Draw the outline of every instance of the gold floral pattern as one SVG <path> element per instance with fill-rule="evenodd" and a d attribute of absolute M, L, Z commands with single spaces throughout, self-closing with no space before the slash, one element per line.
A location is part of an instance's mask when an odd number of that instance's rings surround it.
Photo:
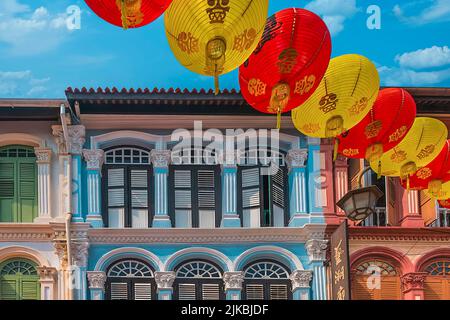
<path fill-rule="evenodd" d="M 256 38 L 257 34 L 256 30 L 253 28 L 249 28 L 251 29 L 245 29 L 243 33 L 235 37 L 233 49 L 237 51 L 242 52 L 245 50 L 249 50 L 254 42 Z"/>
<path fill-rule="evenodd" d="M 432 174 L 432 170 L 429 168 L 425 167 L 420 169 L 416 172 L 416 176 L 420 179 L 424 180 L 430 178 Z"/>
<path fill-rule="evenodd" d="M 302 130 L 304 133 L 311 134 L 315 133 L 321 129 L 320 124 L 318 123 L 309 123 L 304 125 L 303 124 Z"/>
<path fill-rule="evenodd" d="M 364 133 L 367 139 L 371 139 L 377 137 L 379 134 L 382 128 L 382 122 L 379 120 L 375 120 L 377 121 L 372 122 L 366 126 Z"/>
<path fill-rule="evenodd" d="M 395 142 L 402 138 L 406 133 L 407 132 L 407 128 L 406 126 L 402 126 L 396 130 L 389 136 L 389 142 Z"/>
<path fill-rule="evenodd" d="M 248 90 L 251 95 L 256 96 L 264 95 L 266 92 L 266 90 L 267 84 L 263 82 L 259 79 L 251 78 L 248 84 Z"/>
<path fill-rule="evenodd" d="M 302 79 L 296 82 L 294 93 L 301 95 L 308 93 L 313 87 L 315 83 L 316 79 L 315 75 L 308 75 L 310 76 L 306 76 Z"/>
<path fill-rule="evenodd" d="M 336 109 L 338 100 L 337 97 L 337 95 L 333 93 L 326 94 L 328 95 L 323 96 L 319 102 L 320 107 L 319 108 L 324 114 L 328 113 Z"/>
<path fill-rule="evenodd" d="M 186 33 L 187 32 L 181 32 L 178 36 L 178 45 L 180 49 L 188 54 L 194 53 L 199 51 L 199 40 L 193 36 L 190 32 Z"/>
<path fill-rule="evenodd" d="M 428 145 L 419 152 L 419 154 L 417 154 L 417 158 L 421 159 L 421 160 L 429 156 L 434 152 L 435 146 L 433 145 Z"/>
<path fill-rule="evenodd" d="M 400 163 L 406 160 L 407 156 L 407 153 L 405 151 L 401 150 L 400 151 L 394 152 L 391 156 L 391 160 L 396 163 Z"/>
<path fill-rule="evenodd" d="M 352 116 L 358 115 L 360 113 L 368 106 L 368 101 L 367 97 L 362 97 L 362 98 L 349 108 L 349 114 Z"/>
<path fill-rule="evenodd" d="M 294 48 L 288 48 L 284 50 L 283 50 L 279 56 L 277 66 L 278 64 L 279 72 L 282 74 L 286 74 L 291 72 L 297 61 L 298 53 Z"/>

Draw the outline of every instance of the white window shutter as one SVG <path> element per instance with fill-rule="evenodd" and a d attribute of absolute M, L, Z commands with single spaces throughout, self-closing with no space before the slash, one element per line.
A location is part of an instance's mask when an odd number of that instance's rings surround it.
<path fill-rule="evenodd" d="M 134 286 L 135 296 L 135 300 L 152 300 L 152 290 L 151 283 L 135 283 Z"/>
<path fill-rule="evenodd" d="M 270 300 L 287 300 L 288 298 L 288 290 L 287 285 L 275 284 L 271 284 L 270 287 Z"/>
<path fill-rule="evenodd" d="M 179 284 L 178 288 L 179 290 L 179 300 L 196 300 L 196 288 L 195 284 Z"/>
<path fill-rule="evenodd" d="M 264 300 L 264 286 L 261 284 L 248 284 L 245 286 L 246 292 L 246 296 L 247 300 Z"/>
<path fill-rule="evenodd" d="M 128 300 L 128 284 L 126 283 L 116 282 L 112 282 L 111 285 L 111 300 Z"/>
<path fill-rule="evenodd" d="M 202 284 L 202 300 L 220 300 L 220 296 L 219 291 L 220 291 L 219 284 Z"/>

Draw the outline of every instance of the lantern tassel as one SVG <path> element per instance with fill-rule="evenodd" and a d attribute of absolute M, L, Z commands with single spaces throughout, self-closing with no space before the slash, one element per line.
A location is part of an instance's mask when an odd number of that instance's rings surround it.
<path fill-rule="evenodd" d="M 277 112 L 277 119 L 276 128 L 279 130 L 281 127 L 281 112 L 280 107 Z"/>
<path fill-rule="evenodd" d="M 214 76 L 215 84 L 215 95 L 218 95 L 220 91 L 219 86 L 219 77 L 216 73 Z"/>
<path fill-rule="evenodd" d="M 407 178 L 407 190 L 409 193 L 410 189 L 410 176 L 408 173 Z"/>
<path fill-rule="evenodd" d="M 336 138 L 335 139 L 333 154 L 333 161 L 336 161 L 337 159 L 339 144 L 339 140 L 340 139 Z"/>
<path fill-rule="evenodd" d="M 124 30 L 126 30 L 128 29 L 127 14 L 128 16 L 127 11 L 125 3 L 125 0 L 121 0 L 121 14 L 122 26 Z"/>
<path fill-rule="evenodd" d="M 377 178 L 378 180 L 381 179 L 381 161 L 378 162 Z"/>

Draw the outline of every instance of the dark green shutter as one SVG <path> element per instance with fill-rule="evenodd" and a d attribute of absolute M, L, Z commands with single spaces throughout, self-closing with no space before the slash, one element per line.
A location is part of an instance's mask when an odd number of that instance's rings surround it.
<path fill-rule="evenodd" d="M 4 160 L 0 160 L 0 222 L 15 222 L 16 212 L 16 182 L 15 184 L 16 178 L 16 164 L 12 158 L 12 161 Z"/>
<path fill-rule="evenodd" d="M 18 199 L 18 222 L 33 222 L 33 220 L 36 215 L 36 163 L 23 162 L 23 160 L 19 162 L 19 176 L 18 185 L 19 185 L 18 192 L 19 190 Z"/>

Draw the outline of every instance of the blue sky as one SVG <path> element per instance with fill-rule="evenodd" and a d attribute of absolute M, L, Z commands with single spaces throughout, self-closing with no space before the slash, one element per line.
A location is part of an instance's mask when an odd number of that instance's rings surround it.
<path fill-rule="evenodd" d="M 213 88 L 213 79 L 190 72 L 179 65 L 170 50 L 165 35 L 162 17 L 153 23 L 140 29 L 124 31 L 101 20 L 80 0 L 0 0 L 0 98 L 64 98 L 64 90 L 68 87 L 149 87 Z M 450 87 L 450 0 L 315 0 L 311 1 L 293 0 L 270 0 L 270 14 L 288 7 L 304 7 L 321 15 L 332 32 L 333 56 L 349 53 L 358 53 L 366 56 L 377 64 L 383 86 L 409 86 Z M 69 31 L 65 22 L 67 17 L 66 9 L 73 4 L 81 8 L 81 29 Z M 367 27 L 368 9 L 372 4 L 381 9 L 381 29 L 371 30 Z M 221 77 L 221 88 L 239 88 L 237 70 Z"/>

